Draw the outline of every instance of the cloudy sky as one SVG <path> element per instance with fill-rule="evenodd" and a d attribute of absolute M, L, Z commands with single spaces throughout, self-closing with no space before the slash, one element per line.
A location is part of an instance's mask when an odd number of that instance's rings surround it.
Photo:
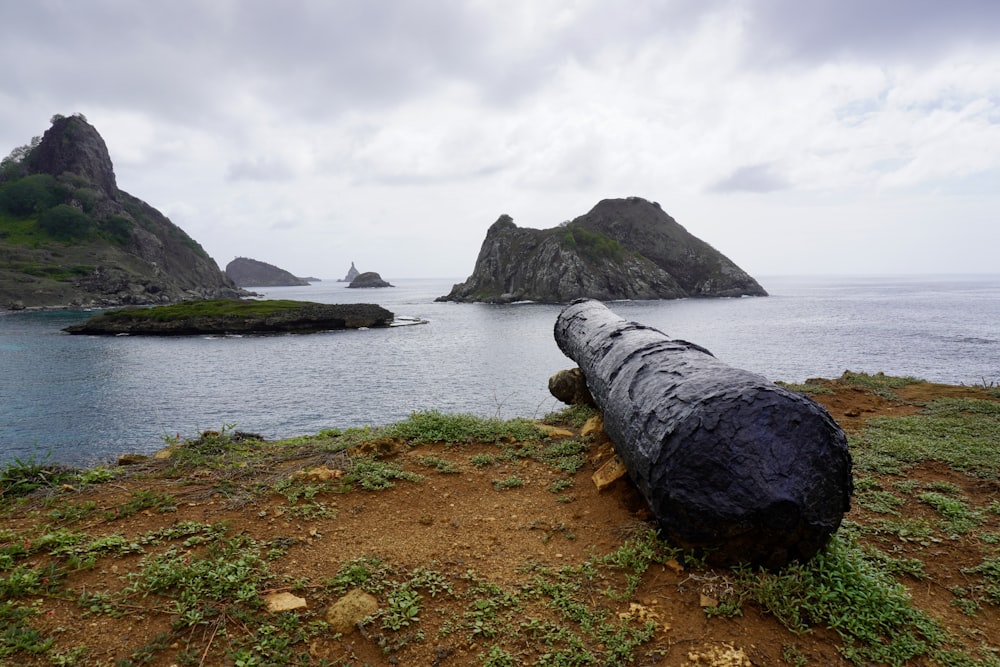
<path fill-rule="evenodd" d="M 285 0 L 0 0 L 0 153 L 5 154 L 47 130 L 52 115 L 82 113 L 107 141 L 120 187 L 161 210 L 204 246 L 222 267 L 237 255 L 261 259 L 302 275 L 341 278 L 351 263 L 389 277 L 468 277 L 488 226 L 506 212 L 520 226 L 546 228 L 585 213 L 601 199 L 634 195 L 656 201 L 680 223 L 754 275 L 999 272 L 1000 255 L 1000 2 L 993 0 Z"/>

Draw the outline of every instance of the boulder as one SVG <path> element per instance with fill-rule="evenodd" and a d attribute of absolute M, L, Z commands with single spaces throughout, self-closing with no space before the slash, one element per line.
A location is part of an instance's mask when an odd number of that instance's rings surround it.
<path fill-rule="evenodd" d="M 587 387 L 585 378 L 582 371 L 578 368 L 559 371 L 551 376 L 548 382 L 548 389 L 555 398 L 569 405 L 578 405 L 597 406 Z"/>
<path fill-rule="evenodd" d="M 681 547 L 704 549 L 709 562 L 726 566 L 744 562 L 776 569 L 790 562 L 808 560 L 827 542 L 849 509 L 853 488 L 851 459 L 844 434 L 825 409 L 807 397 L 775 385 L 762 376 L 724 364 L 699 345 L 672 339 L 656 329 L 624 320 L 597 301 L 581 300 L 565 308 L 557 318 L 554 335 L 559 348 L 580 366 L 592 396 L 604 415 L 604 432 L 611 438 L 632 479 L 646 500 L 664 536 Z"/>

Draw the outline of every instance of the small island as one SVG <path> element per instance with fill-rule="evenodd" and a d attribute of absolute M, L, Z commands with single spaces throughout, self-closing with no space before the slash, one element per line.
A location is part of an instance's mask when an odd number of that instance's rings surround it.
<path fill-rule="evenodd" d="M 379 273 L 375 272 L 364 272 L 357 275 L 349 284 L 347 288 L 379 288 L 392 287 L 394 286 L 382 279 Z"/>
<path fill-rule="evenodd" d="M 156 336 L 303 333 L 391 326 L 394 319 L 393 313 L 376 304 L 327 304 L 289 300 L 256 300 L 219 299 L 215 300 L 193 301 L 149 308 L 134 308 L 110 311 L 97 315 L 82 323 L 63 328 L 66 333 L 81 335 L 152 335 Z"/>

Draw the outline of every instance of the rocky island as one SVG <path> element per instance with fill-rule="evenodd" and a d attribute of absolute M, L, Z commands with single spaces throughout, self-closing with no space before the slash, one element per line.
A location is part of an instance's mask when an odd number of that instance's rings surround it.
<path fill-rule="evenodd" d="M 237 257 L 228 264 L 225 269 L 226 275 L 241 287 L 303 286 L 310 285 L 309 280 L 297 277 L 288 271 L 268 263 L 250 258 Z"/>
<path fill-rule="evenodd" d="M 49 130 L 26 145 L 14 149 L 0 164 L 0 309 L 86 307 L 163 304 L 192 299 L 211 299 L 248 295 L 221 271 L 215 262 L 196 241 L 149 204 L 119 189 L 106 143 L 81 114 L 70 116 L 54 115 Z"/>
<path fill-rule="evenodd" d="M 392 287 L 394 286 L 382 279 L 379 273 L 375 272 L 364 272 L 357 275 L 349 284 L 347 288 L 377 288 Z"/>
<path fill-rule="evenodd" d="M 189 302 L 148 308 L 132 308 L 106 312 L 91 318 L 85 322 L 65 328 L 66 333 L 82 335 L 145 335 L 166 336 L 189 335 L 226 335 L 302 333 L 391 326 L 395 314 L 376 304 L 326 304 L 288 300 L 255 300 L 221 299 Z"/>
<path fill-rule="evenodd" d="M 502 215 L 488 230 L 471 276 L 437 301 L 508 303 L 522 301 L 565 303 L 581 297 L 603 300 L 706 297 L 767 296 L 766 292 L 757 281 L 712 246 L 691 234 L 660 208 L 659 204 L 637 197 L 602 200 L 587 214 L 550 229 L 518 228 L 509 215 Z"/>

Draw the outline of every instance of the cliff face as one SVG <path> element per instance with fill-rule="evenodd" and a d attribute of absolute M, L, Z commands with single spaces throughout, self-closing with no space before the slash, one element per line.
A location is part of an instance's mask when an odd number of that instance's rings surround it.
<path fill-rule="evenodd" d="M 247 294 L 225 275 L 201 246 L 155 208 L 118 188 L 112 164 L 104 139 L 82 116 L 56 117 L 38 144 L 23 154 L 22 160 L 5 160 L 0 187 L 0 309 L 27 307 L 99 307 L 171 303 L 180 300 L 233 297 Z"/>
<path fill-rule="evenodd" d="M 503 215 L 489 228 L 471 277 L 437 300 L 466 302 L 477 301 L 500 303 L 531 301 L 563 303 L 582 297 L 604 300 L 629 299 L 667 299 L 687 297 L 766 296 L 766 291 L 750 276 L 714 248 L 689 233 L 654 203 L 636 197 L 602 200 L 590 212 L 556 228 L 542 230 L 518 228 L 509 216 Z"/>
<path fill-rule="evenodd" d="M 257 260 L 239 257 L 230 262 L 225 269 L 226 275 L 241 287 L 290 286 L 301 286 L 311 284 L 306 280 L 295 276 L 289 272 L 276 266 Z"/>

